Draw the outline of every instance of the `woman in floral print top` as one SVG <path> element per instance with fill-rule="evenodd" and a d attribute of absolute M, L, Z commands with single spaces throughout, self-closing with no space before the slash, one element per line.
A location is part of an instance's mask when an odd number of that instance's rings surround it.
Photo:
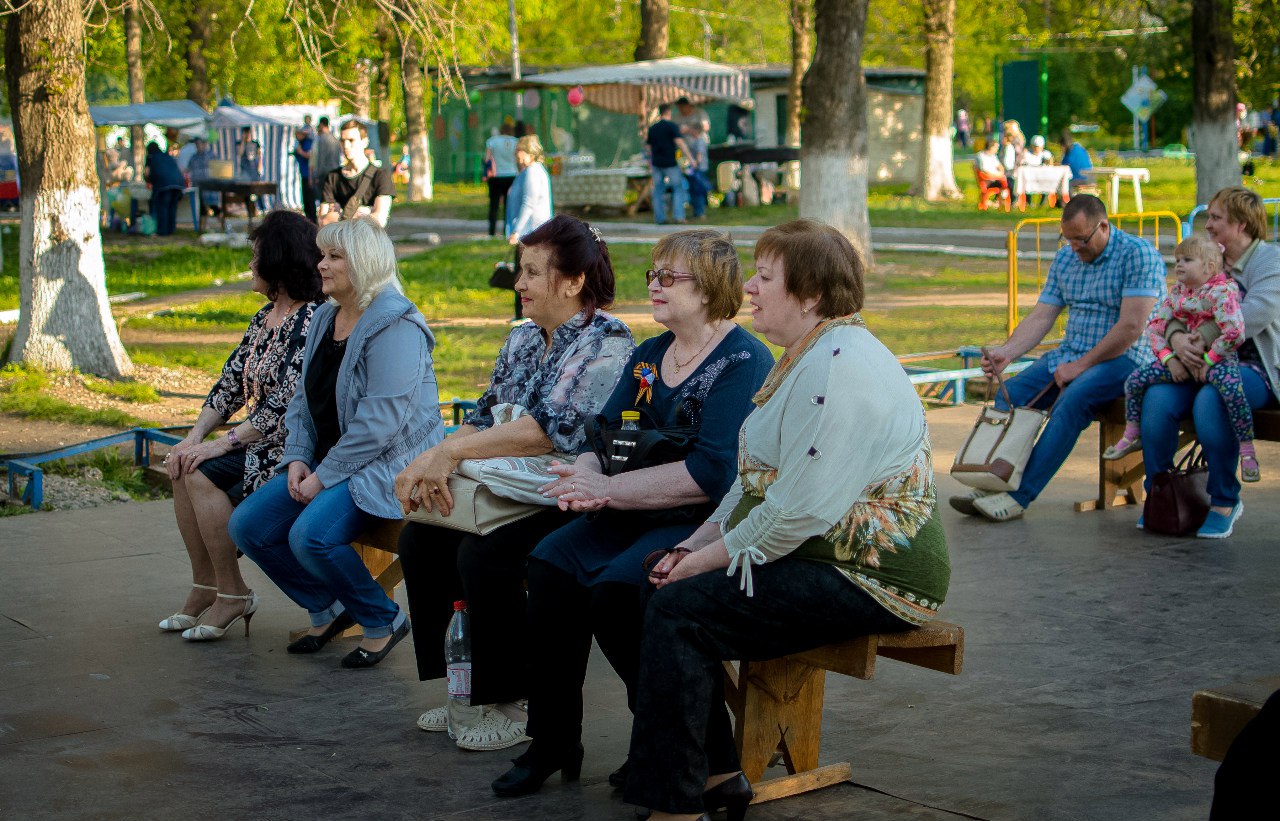
<path fill-rule="evenodd" d="M 182 609 L 160 623 L 161 631 L 183 631 L 201 622 L 220 626 L 244 608 L 242 602 L 227 598 L 249 593 L 238 569 L 235 545 L 227 534 L 227 523 L 234 506 L 273 476 L 285 442 L 284 413 L 297 387 L 311 315 L 322 296 L 317 265 L 321 255 L 316 244 L 316 227 L 299 214 L 275 210 L 252 232 L 252 289 L 271 300 L 252 317 L 241 343 L 233 350 L 188 436 L 167 455 L 163 464 L 172 481 L 177 522 L 192 564 L 193 587 Z M 243 408 L 249 408 L 243 420 L 221 437 L 205 441 L 208 434 Z"/>
<path fill-rule="evenodd" d="M 635 345 L 626 324 L 602 311 L 614 301 L 615 279 L 609 252 L 598 232 L 577 218 L 561 214 L 521 238 L 521 272 L 514 288 L 530 321 L 512 330 L 498 357 L 489 386 L 461 428 L 419 456 L 397 477 L 396 492 L 407 514 L 420 505 L 448 516 L 454 504 L 448 488 L 449 475 L 462 459 L 555 455 L 568 462 L 585 441 L 584 421 L 599 413 L 618 381 Z M 472 705 L 486 705 L 477 724 L 458 730 L 458 744 L 465 749 L 499 749 L 524 741 L 523 723 L 509 721 L 502 708 L 515 712 L 512 702 L 525 697 L 525 558 L 542 537 L 576 517 L 549 502 L 545 510 L 482 535 L 410 521 L 401 532 L 398 551 L 415 628 L 430 637 L 444 634 L 456 600 L 466 599 L 472 627 Z M 442 679 L 446 673 L 441 641 L 414 642 L 420 680 Z M 447 730 L 444 707 L 423 713 L 417 726 L 430 731 Z M 510 406 L 518 406 L 528 413 L 498 425 L 494 417 L 509 416 Z"/>

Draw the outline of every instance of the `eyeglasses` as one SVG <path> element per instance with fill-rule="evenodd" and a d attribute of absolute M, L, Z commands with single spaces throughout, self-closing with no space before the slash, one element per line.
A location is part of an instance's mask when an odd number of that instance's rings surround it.
<path fill-rule="evenodd" d="M 678 281 L 695 279 L 695 275 L 666 269 L 651 269 L 646 271 L 646 284 L 649 285 L 656 279 L 662 287 L 667 288 L 671 287 Z"/>
<path fill-rule="evenodd" d="M 1086 246 L 1102 225 L 1103 220 L 1100 220 L 1090 232 L 1082 239 L 1067 237 L 1064 233 L 1059 232 L 1059 242 L 1066 242 L 1073 246 Z"/>

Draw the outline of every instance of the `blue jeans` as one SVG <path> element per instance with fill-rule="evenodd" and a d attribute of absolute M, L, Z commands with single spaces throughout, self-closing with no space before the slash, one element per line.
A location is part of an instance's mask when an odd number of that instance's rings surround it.
<path fill-rule="evenodd" d="M 1240 483 L 1236 471 L 1239 453 L 1239 442 L 1219 392 L 1211 385 L 1191 381 L 1180 383 L 1154 385 L 1147 389 L 1142 408 L 1141 430 L 1147 489 L 1152 475 L 1171 469 L 1177 448 L 1179 422 L 1190 416 L 1194 421 L 1196 434 L 1208 462 L 1207 488 L 1214 506 L 1233 507 L 1239 500 Z M 1259 409 L 1275 401 L 1265 381 L 1251 367 L 1240 367 L 1245 396 L 1251 409 Z"/>
<path fill-rule="evenodd" d="M 708 205 L 708 195 L 713 188 L 704 171 L 694 169 L 686 176 L 690 194 L 690 200 L 694 217 L 701 217 L 705 215 Z"/>
<path fill-rule="evenodd" d="M 1011 497 L 1025 508 L 1036 498 L 1060 468 L 1074 447 L 1080 435 L 1106 405 L 1123 395 L 1125 380 L 1136 366 L 1126 355 L 1091 366 L 1062 390 L 1052 386 L 1035 406 L 1044 409 L 1058 400 L 1031 454 L 1018 490 L 1010 493 Z M 1025 406 L 1045 387 L 1053 384 L 1053 375 L 1043 357 L 1006 383 L 1014 406 Z M 998 397 L 995 405 L 1002 410 L 1008 410 L 1002 397 Z"/>
<path fill-rule="evenodd" d="M 668 190 L 672 191 L 672 221 L 681 222 L 685 220 L 685 209 L 688 199 L 688 182 L 678 166 L 663 168 L 652 167 L 652 190 L 651 197 L 656 225 L 667 223 L 665 197 Z"/>
<path fill-rule="evenodd" d="M 381 638 L 390 635 L 407 617 L 374 580 L 350 543 L 378 518 L 357 508 L 345 482 L 320 491 L 307 506 L 299 503 L 288 494 L 288 476 L 281 473 L 251 494 L 234 512 L 227 527 L 234 542 L 288 597 L 309 612 L 313 626 L 324 626 L 346 610 L 363 627 L 366 638 Z"/>

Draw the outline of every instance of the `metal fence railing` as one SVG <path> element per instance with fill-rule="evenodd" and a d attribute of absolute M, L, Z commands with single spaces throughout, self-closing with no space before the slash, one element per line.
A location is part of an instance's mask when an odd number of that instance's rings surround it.
<path fill-rule="evenodd" d="M 1010 335 L 1020 322 L 1019 299 L 1019 287 L 1033 284 L 1037 294 L 1042 287 L 1049 263 L 1063 243 L 1060 232 L 1060 218 L 1024 218 L 1009 231 L 1006 245 L 1007 255 L 1007 303 L 1006 330 Z M 1183 222 L 1177 214 L 1171 211 L 1151 211 L 1147 212 L 1109 215 L 1108 220 L 1111 225 L 1152 242 L 1157 249 L 1179 242 L 1183 236 Z M 1024 268 L 1021 264 L 1025 259 L 1029 264 Z"/>

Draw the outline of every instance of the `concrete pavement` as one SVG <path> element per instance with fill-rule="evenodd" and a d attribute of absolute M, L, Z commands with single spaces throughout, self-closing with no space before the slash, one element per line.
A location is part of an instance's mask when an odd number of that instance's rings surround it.
<path fill-rule="evenodd" d="M 554 777 L 538 796 L 497 800 L 487 786 L 517 751 L 461 753 L 444 736 L 415 729 L 416 714 L 445 700 L 441 682 L 418 683 L 407 643 L 372 671 L 342 671 L 337 662 L 351 641 L 311 657 L 285 654 L 286 633 L 306 618 L 245 560 L 246 578 L 264 599 L 250 635 L 199 646 L 157 631 L 155 624 L 181 602 L 190 578 L 168 502 L 0 518 L 0 819 L 170 819 L 192 817 L 299 819 L 632 819 L 633 815 L 604 781 L 625 755 L 630 723 L 620 685 L 597 653 L 587 681 L 586 761 L 580 785 L 562 785 Z M 1133 530 L 1134 510 L 1075 514 L 1069 504 L 1092 492 L 1096 434 L 1089 431 L 1062 474 L 1021 521 L 998 525 L 964 518 L 942 507 L 955 571 L 942 616 L 966 629 L 965 671 L 956 678 L 883 660 L 871 682 L 828 676 L 822 760 L 853 762 L 855 783 L 752 808 L 755 821 L 790 819 L 1091 819 L 1201 819 L 1207 816 L 1216 764 L 1189 753 L 1190 698 L 1196 688 L 1280 671 L 1280 645 L 1274 627 L 1280 603 L 1279 505 L 1280 446 L 1262 443 L 1263 483 L 1245 487 L 1246 512 L 1233 539 L 1215 542 L 1155 537 Z M 972 406 L 930 411 L 941 496 L 959 490 L 945 472 L 976 411 Z"/>

